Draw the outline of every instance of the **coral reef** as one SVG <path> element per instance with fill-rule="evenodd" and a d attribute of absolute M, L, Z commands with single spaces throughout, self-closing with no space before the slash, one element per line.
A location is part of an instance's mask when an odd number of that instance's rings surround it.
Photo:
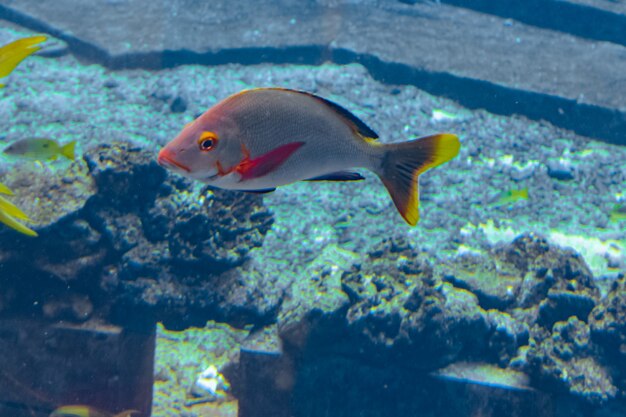
<path fill-rule="evenodd" d="M 603 403 L 617 394 L 617 389 L 613 384 L 610 372 L 599 360 L 598 348 L 591 340 L 589 326 L 573 315 L 566 321 L 560 321 L 554 324 L 551 331 L 534 327 L 527 354 L 528 370 L 535 379 L 535 386 L 540 386 L 545 389 L 568 392 L 579 396 L 592 403 Z"/>
<path fill-rule="evenodd" d="M 324 411 L 306 398 L 314 389 L 317 400 L 326 401 L 337 415 L 348 415 L 356 410 L 368 416 L 384 415 L 390 408 L 398 412 L 440 412 L 437 404 L 426 404 L 426 398 L 438 398 L 438 383 L 431 380 L 430 372 L 452 364 L 474 362 L 519 375 L 527 381 L 521 389 L 538 388 L 543 392 L 571 395 L 583 403 L 595 405 L 605 404 L 624 388 L 607 365 L 607 346 L 613 346 L 612 354 L 622 354 L 616 347 L 623 343 L 603 327 L 603 316 L 609 323 L 620 319 L 617 297 L 623 297 L 623 279 L 617 282 L 606 301 L 602 301 L 590 270 L 580 255 L 570 249 L 555 246 L 539 235 L 524 234 L 507 244 L 499 244 L 484 255 L 464 253 L 436 265 L 403 238 L 385 238 L 363 258 L 333 250 L 335 261 L 315 261 L 316 267 L 306 271 L 311 274 L 308 292 L 295 282 L 278 316 L 283 358 L 268 366 L 287 367 L 294 401 L 277 400 L 281 405 L 290 404 L 288 411 L 270 408 L 264 412 L 311 415 Z M 501 400 L 527 403 L 529 394 L 519 393 Z M 484 395 L 489 396 L 499 383 L 486 377 Z M 268 385 L 264 395 L 283 397 L 285 393 Z M 235 390 L 247 391 L 236 385 L 246 383 L 245 379 L 235 382 Z M 339 402 L 333 393 L 338 391 L 346 395 Z M 364 403 L 362 398 L 364 391 L 373 395 Z M 554 400 L 540 396 L 536 404 Z M 399 404 L 389 405 L 390 398 L 401 399 Z M 547 407 L 565 407 L 568 401 Z M 336 259 L 344 259 L 340 266 L 335 266 Z M 457 384 L 471 383 L 461 378 Z M 410 389 L 403 384 L 423 387 Z M 248 402 L 243 409 L 255 408 Z M 304 299 L 318 300 L 308 304 Z M 483 407 L 489 407 L 482 396 Z M 328 252 L 326 259 L 334 259 Z M 302 302 L 293 301 L 302 296 Z"/>
<path fill-rule="evenodd" d="M 523 234 L 508 244 L 501 244 L 486 254 L 464 254 L 451 260 L 448 266 L 444 268 L 444 279 L 458 287 L 467 289 L 476 294 L 482 307 L 486 309 L 497 309 L 501 311 L 512 312 L 517 309 L 532 310 L 526 313 L 537 314 L 540 324 L 549 327 L 557 321 L 564 320 L 573 315 L 584 321 L 599 298 L 599 291 L 594 282 L 593 275 L 580 255 L 574 251 L 549 244 L 545 238 L 531 234 Z"/>
<path fill-rule="evenodd" d="M 601 347 L 605 356 L 606 363 L 614 364 L 612 368 L 616 382 L 622 391 L 626 390 L 626 275 L 622 274 L 613 283 L 609 292 L 602 302 L 595 307 L 589 317 L 592 340 Z"/>
<path fill-rule="evenodd" d="M 208 190 L 179 178 L 171 177 L 155 163 L 152 153 L 127 143 L 111 143 L 89 150 L 83 160 L 74 162 L 64 175 L 29 183 L 29 193 L 21 193 L 22 202 L 35 219 L 46 218 L 48 222 L 36 227 L 40 235 L 38 239 L 28 239 L 4 230 L 0 233 L 0 257 L 3 261 L 3 293 L 0 308 L 7 311 L 26 307 L 32 314 L 42 314 L 50 319 L 62 318 L 79 321 L 97 317 L 123 324 L 153 323 L 160 320 L 178 327 L 204 323 L 211 316 L 223 318 L 228 314 L 236 314 L 230 295 L 240 287 L 240 275 L 234 269 L 243 265 L 251 249 L 260 246 L 273 221 L 271 213 L 265 208 L 260 196 Z M 23 178 L 32 177 L 17 170 L 6 181 L 18 190 Z M 270 313 L 245 306 L 247 315 L 258 316 Z M 43 193 L 47 199 L 25 199 Z M 228 305 L 227 312 L 221 312 L 220 304 Z M 50 216 L 51 207 L 55 208 L 55 216 Z M 55 178 L 58 184 L 49 186 Z"/>
<path fill-rule="evenodd" d="M 443 284 L 435 278 L 432 267 L 403 239 L 387 239 L 377 248 L 369 254 L 369 258 L 361 264 L 354 265 L 352 270 L 342 276 L 342 287 L 350 298 L 351 304 L 346 314 L 347 325 L 355 343 L 360 349 L 369 346 L 368 357 L 380 356 L 389 361 L 388 355 L 401 362 L 411 363 L 416 368 L 431 369 L 441 367 L 462 356 L 480 349 L 488 330 L 487 321 L 474 295 L 467 291 Z"/>

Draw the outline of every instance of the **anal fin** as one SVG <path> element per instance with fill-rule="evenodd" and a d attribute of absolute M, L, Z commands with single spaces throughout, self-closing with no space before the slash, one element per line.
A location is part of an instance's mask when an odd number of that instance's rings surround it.
<path fill-rule="evenodd" d="M 241 191 L 249 193 L 260 194 L 264 194 L 268 193 L 273 192 L 277 189 L 275 188 L 269 188 L 267 189 L 249 190 L 241 190 Z"/>
<path fill-rule="evenodd" d="M 362 175 L 356 172 L 344 171 L 338 171 L 307 179 L 304 181 L 357 181 L 366 179 Z"/>

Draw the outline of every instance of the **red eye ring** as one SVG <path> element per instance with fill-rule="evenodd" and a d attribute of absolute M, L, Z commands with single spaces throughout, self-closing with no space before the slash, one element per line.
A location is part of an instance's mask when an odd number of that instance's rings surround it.
<path fill-rule="evenodd" d="M 214 132 L 204 131 L 200 136 L 197 141 L 200 150 L 204 152 L 214 149 L 217 144 L 218 140 L 217 136 Z"/>

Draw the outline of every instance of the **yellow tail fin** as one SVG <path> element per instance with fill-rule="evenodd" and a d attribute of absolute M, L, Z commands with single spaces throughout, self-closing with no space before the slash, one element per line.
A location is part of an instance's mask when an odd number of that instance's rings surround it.
<path fill-rule="evenodd" d="M 5 212 L 0 209 L 0 222 L 1 222 L 17 231 L 26 235 L 35 237 L 39 235 L 35 231 L 31 229 L 19 222 L 14 218 Z"/>
<path fill-rule="evenodd" d="M 48 37 L 41 35 L 20 39 L 6 45 L 0 48 L 0 77 L 4 77 L 10 74 L 20 62 L 28 56 L 40 49 L 40 47 L 36 45 L 45 41 Z"/>
<path fill-rule="evenodd" d="M 11 216 L 21 220 L 30 221 L 27 215 L 23 212 L 16 206 L 4 198 L 0 196 L 0 210 L 6 213 Z"/>
<path fill-rule="evenodd" d="M 458 153 L 460 148 L 460 142 L 457 136 L 449 133 L 442 133 L 402 143 L 386 145 L 382 163 L 382 171 L 377 173 L 388 190 L 398 210 L 407 223 L 413 226 L 419 221 L 418 176 L 427 170 L 444 163 L 455 157 Z"/>
<path fill-rule="evenodd" d="M 75 158 L 75 149 L 76 141 L 72 141 L 62 146 L 60 152 L 62 155 L 68 159 L 73 161 Z"/>

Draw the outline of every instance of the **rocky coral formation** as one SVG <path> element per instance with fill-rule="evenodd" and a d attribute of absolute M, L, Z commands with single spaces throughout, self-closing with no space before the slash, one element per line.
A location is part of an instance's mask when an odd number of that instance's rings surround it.
<path fill-rule="evenodd" d="M 29 305 L 30 312 L 54 319 L 62 318 L 81 321 L 94 316 L 126 324 L 131 320 L 150 323 L 160 319 L 177 327 L 204 323 L 209 316 L 224 317 L 221 307 L 226 305 L 233 312 L 232 293 L 239 285 L 240 275 L 232 272 L 234 268 L 242 266 L 252 248 L 260 246 L 273 221 L 271 213 L 264 207 L 260 196 L 209 190 L 168 174 L 155 163 L 152 153 L 126 143 L 114 143 L 101 146 L 86 153 L 83 161 L 76 161 L 68 172 L 80 174 L 62 178 L 56 192 L 44 193 L 52 202 L 44 204 L 24 201 L 35 219 L 42 218 L 51 203 L 65 214 L 38 229 L 40 237 L 33 239 L 17 236 L 10 231 L 0 232 L 0 257 L 3 261 L 3 293 L 0 308 L 7 312 Z M 247 306 L 249 315 L 266 315 Z M 83 192 L 75 192 L 76 184 L 81 185 Z M 11 184 L 19 184 L 19 178 L 12 178 Z"/>
<path fill-rule="evenodd" d="M 618 385 L 622 391 L 626 390 L 626 275 L 622 274 L 618 278 L 613 284 L 609 292 L 602 302 L 595 307 L 589 317 L 592 338 L 598 345 L 602 347 L 603 351 L 606 356 L 606 362 L 614 364 L 614 374 Z"/>
<path fill-rule="evenodd" d="M 332 405 L 334 413 L 341 415 L 360 410 L 366 415 L 383 415 L 390 402 L 381 400 L 388 394 L 398 400 L 396 411 L 439 412 L 438 406 L 421 400 L 437 396 L 434 382 L 429 377 L 430 372 L 452 363 L 467 361 L 495 365 L 503 370 L 528 375 L 530 386 L 549 392 L 569 393 L 589 404 L 604 404 L 622 389 L 606 366 L 605 348 L 592 335 L 588 321 L 590 311 L 598 312 L 603 304 L 589 268 L 576 252 L 549 244 L 541 235 L 525 234 L 508 244 L 501 244 L 485 255 L 462 254 L 443 264 L 432 264 L 403 238 L 386 239 L 363 258 L 344 256 L 340 266 L 327 265 L 307 272 L 320 277 L 311 277 L 313 291 L 305 292 L 297 287 L 282 307 L 293 313 L 296 295 L 319 300 L 308 307 L 308 314 L 288 314 L 281 309 L 278 324 L 284 358 L 275 362 L 290 364 L 290 395 L 297 399 L 289 414 L 313 415 L 324 410 L 306 400 L 311 391 Z M 590 319 L 599 335 L 604 331 L 598 319 Z M 332 393 L 340 390 L 347 396 L 338 401 Z M 362 392 L 371 393 L 373 397 L 363 403 Z M 282 396 L 284 392 L 277 390 L 265 394 Z M 409 389 L 403 385 L 422 386 L 421 390 Z M 613 307 L 610 311 L 597 314 L 619 314 Z M 612 298 L 617 297 L 618 289 L 613 289 Z"/>
<path fill-rule="evenodd" d="M 483 308 L 511 312 L 517 309 L 530 310 L 531 315 L 537 315 L 540 324 L 548 328 L 558 321 L 567 319 L 573 315 L 585 321 L 599 298 L 599 291 L 593 280 L 592 274 L 582 257 L 573 250 L 550 245 L 545 238 L 531 234 L 524 234 L 509 244 L 498 246 L 488 254 L 465 254 L 452 260 L 444 270 L 444 279 L 458 287 L 467 289 L 476 294 Z"/>
<path fill-rule="evenodd" d="M 554 391 L 561 391 L 573 393 L 593 403 L 601 403 L 617 395 L 617 390 L 612 381 L 609 370 L 598 360 L 599 355 L 598 347 L 591 340 L 589 325 L 572 315 L 568 320 L 555 323 L 551 331 L 534 327 L 527 356 L 528 360 L 528 369 L 536 380 L 534 384 L 550 388 Z"/>
<path fill-rule="evenodd" d="M 557 247 L 548 243 L 545 238 L 531 234 L 525 234 L 515 239 L 512 243 L 498 246 L 486 255 L 465 254 L 453 260 L 443 268 L 444 280 L 458 287 L 467 289 L 477 295 L 480 305 L 489 311 L 488 316 L 497 322 L 495 329 L 505 329 L 504 334 L 515 328 L 523 328 L 518 338 L 498 337 L 507 341 L 497 354 L 501 366 L 509 365 L 529 373 L 538 387 L 574 393 L 592 402 L 601 402 L 614 397 L 617 392 L 610 373 L 602 361 L 598 346 L 590 340 L 588 320 L 589 314 L 600 301 L 600 294 L 590 270 L 580 255 L 571 249 Z M 492 354 L 495 346 L 491 345 Z"/>
<path fill-rule="evenodd" d="M 482 344 L 488 331 L 487 320 L 474 295 L 467 291 L 443 284 L 435 278 L 432 267 L 404 239 L 388 239 L 370 254 L 368 260 L 356 266 L 342 277 L 343 290 L 350 296 L 351 304 L 345 316 L 350 333 L 360 342 L 354 344 L 361 348 L 371 346 L 368 352 L 372 358 L 380 354 L 386 361 L 389 355 L 402 362 L 400 356 L 417 368 L 432 369 L 445 365 L 458 358 L 483 348 Z"/>

